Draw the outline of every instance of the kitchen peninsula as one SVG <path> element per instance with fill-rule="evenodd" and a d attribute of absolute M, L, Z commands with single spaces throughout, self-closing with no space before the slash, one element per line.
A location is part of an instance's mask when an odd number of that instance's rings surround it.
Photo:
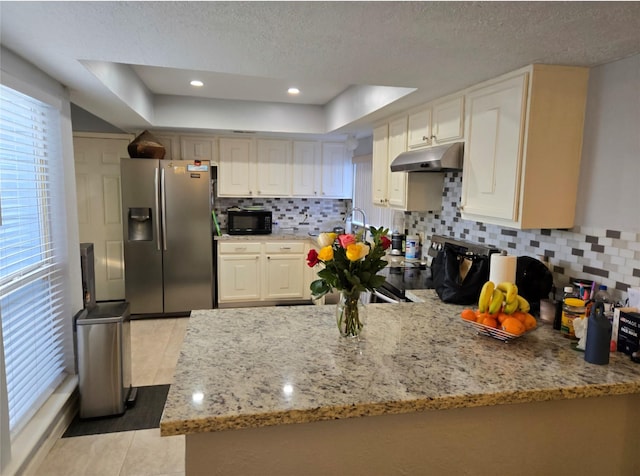
<path fill-rule="evenodd" d="M 186 434 L 186 474 L 288 475 L 425 474 L 640 474 L 640 367 L 621 354 L 612 354 L 609 366 L 586 364 L 582 354 L 570 348 L 570 343 L 546 325 L 508 344 L 478 335 L 458 317 L 462 306 L 443 304 L 431 290 L 423 303 L 367 305 L 367 324 L 361 340 L 340 338 L 334 320 L 334 306 L 302 306 L 193 311 L 161 422 L 162 436 Z"/>

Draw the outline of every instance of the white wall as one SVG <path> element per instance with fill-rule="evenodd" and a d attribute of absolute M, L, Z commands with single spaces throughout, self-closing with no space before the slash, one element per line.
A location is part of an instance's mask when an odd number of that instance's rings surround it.
<path fill-rule="evenodd" d="M 576 213 L 576 226 L 591 226 L 619 230 L 640 231 L 640 54 L 626 59 L 593 68 L 590 73 L 583 145 L 583 150 Z"/>

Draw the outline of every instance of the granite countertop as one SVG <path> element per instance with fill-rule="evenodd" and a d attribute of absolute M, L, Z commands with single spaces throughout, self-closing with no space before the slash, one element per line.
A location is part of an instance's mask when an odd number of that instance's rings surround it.
<path fill-rule="evenodd" d="M 409 300 L 413 302 L 418 302 L 420 303 L 425 302 L 431 298 L 432 298 L 435 293 L 435 291 L 431 289 L 414 289 L 410 290 L 408 288 L 405 292 L 405 297 Z"/>
<path fill-rule="evenodd" d="M 222 236 L 214 235 L 214 241 L 267 241 L 284 240 L 282 241 L 291 240 L 309 240 L 315 242 L 317 238 L 316 236 L 310 236 L 307 231 L 302 231 L 301 230 L 283 233 L 276 233 L 260 235 L 235 235 L 223 234 Z"/>
<path fill-rule="evenodd" d="M 625 355 L 613 353 L 609 365 L 599 366 L 584 362 L 583 354 L 570 348 L 570 342 L 547 325 L 508 343 L 479 335 L 459 317 L 460 306 L 444 304 L 431 289 L 425 293 L 425 303 L 373 304 L 367 306 L 367 322 L 361 339 L 346 339 L 339 336 L 335 323 L 334 306 L 302 306 L 193 311 L 160 424 L 161 432 L 164 436 L 399 413 L 635 393 L 640 393 L 640 368 Z"/>

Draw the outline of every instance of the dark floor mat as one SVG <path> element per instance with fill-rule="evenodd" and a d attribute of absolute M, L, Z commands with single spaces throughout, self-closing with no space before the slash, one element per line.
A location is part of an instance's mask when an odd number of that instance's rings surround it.
<path fill-rule="evenodd" d="M 62 438 L 117 432 L 155 428 L 159 428 L 160 421 L 166 400 L 170 385 L 139 386 L 135 405 L 128 408 L 123 415 L 89 419 L 80 419 L 77 414 L 74 419 L 63 435 Z"/>

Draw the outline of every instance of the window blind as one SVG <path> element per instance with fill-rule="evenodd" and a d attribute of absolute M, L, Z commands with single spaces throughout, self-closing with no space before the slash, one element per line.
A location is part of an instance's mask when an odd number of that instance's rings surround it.
<path fill-rule="evenodd" d="M 65 251 L 57 230 L 65 222 L 63 180 L 61 167 L 59 113 L 57 109 L 0 84 L 0 307 L 9 415 L 9 428 L 13 436 L 49 396 L 66 375 L 64 368 L 64 302 L 65 288 L 64 275 Z"/>

